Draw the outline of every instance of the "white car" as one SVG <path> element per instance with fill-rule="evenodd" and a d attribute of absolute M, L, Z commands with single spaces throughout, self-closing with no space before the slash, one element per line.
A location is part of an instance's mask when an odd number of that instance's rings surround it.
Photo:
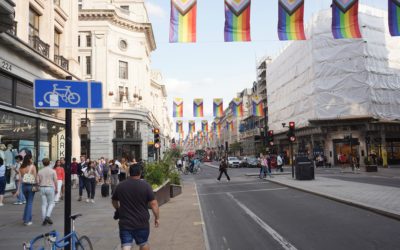
<path fill-rule="evenodd" d="M 240 166 L 241 162 L 237 157 L 228 157 L 228 166 L 231 167 L 238 168 Z"/>

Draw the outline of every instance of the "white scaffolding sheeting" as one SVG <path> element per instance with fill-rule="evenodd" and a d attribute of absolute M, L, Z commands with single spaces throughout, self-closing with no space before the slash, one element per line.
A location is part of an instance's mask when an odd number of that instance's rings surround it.
<path fill-rule="evenodd" d="M 400 38 L 390 37 L 387 22 L 387 12 L 366 6 L 360 6 L 359 21 L 363 39 L 347 39 L 333 40 L 331 30 L 331 14 L 330 10 L 320 12 L 314 16 L 306 31 L 308 40 L 292 42 L 268 65 L 267 74 L 268 105 L 269 125 L 271 129 L 277 132 L 283 131 L 281 123 L 296 122 L 296 127 L 308 126 L 308 120 L 365 117 L 372 117 L 383 120 L 393 120 L 400 119 Z"/>

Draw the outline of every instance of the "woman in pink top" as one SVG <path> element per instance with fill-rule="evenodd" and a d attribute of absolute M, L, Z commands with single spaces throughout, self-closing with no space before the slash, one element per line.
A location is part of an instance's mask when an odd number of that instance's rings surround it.
<path fill-rule="evenodd" d="M 59 190 L 60 191 L 56 194 L 55 201 L 57 203 L 59 202 L 61 194 L 61 192 L 60 192 L 65 179 L 65 173 L 64 169 L 61 164 L 60 160 L 57 160 L 54 166 L 54 170 L 56 171 L 57 177 L 57 190 Z"/>

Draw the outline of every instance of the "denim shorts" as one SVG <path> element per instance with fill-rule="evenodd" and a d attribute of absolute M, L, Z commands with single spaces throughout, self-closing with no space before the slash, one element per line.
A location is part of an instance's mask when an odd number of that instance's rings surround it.
<path fill-rule="evenodd" d="M 120 229 L 120 233 L 121 247 L 128 246 L 132 246 L 133 240 L 134 240 L 136 245 L 141 246 L 143 246 L 147 244 L 150 231 L 148 228 L 147 229 L 143 229 L 129 230 Z"/>

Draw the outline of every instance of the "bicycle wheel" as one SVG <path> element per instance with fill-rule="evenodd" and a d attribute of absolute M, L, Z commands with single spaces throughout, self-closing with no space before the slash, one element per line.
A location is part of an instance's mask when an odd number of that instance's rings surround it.
<path fill-rule="evenodd" d="M 82 236 L 82 238 L 81 236 L 75 246 L 76 250 L 93 250 L 93 248 L 92 244 L 90 240 L 87 236 Z"/>
<path fill-rule="evenodd" d="M 75 93 L 71 93 L 68 97 L 68 100 L 70 104 L 74 105 L 79 103 L 80 102 L 80 98 L 79 94 Z"/>

